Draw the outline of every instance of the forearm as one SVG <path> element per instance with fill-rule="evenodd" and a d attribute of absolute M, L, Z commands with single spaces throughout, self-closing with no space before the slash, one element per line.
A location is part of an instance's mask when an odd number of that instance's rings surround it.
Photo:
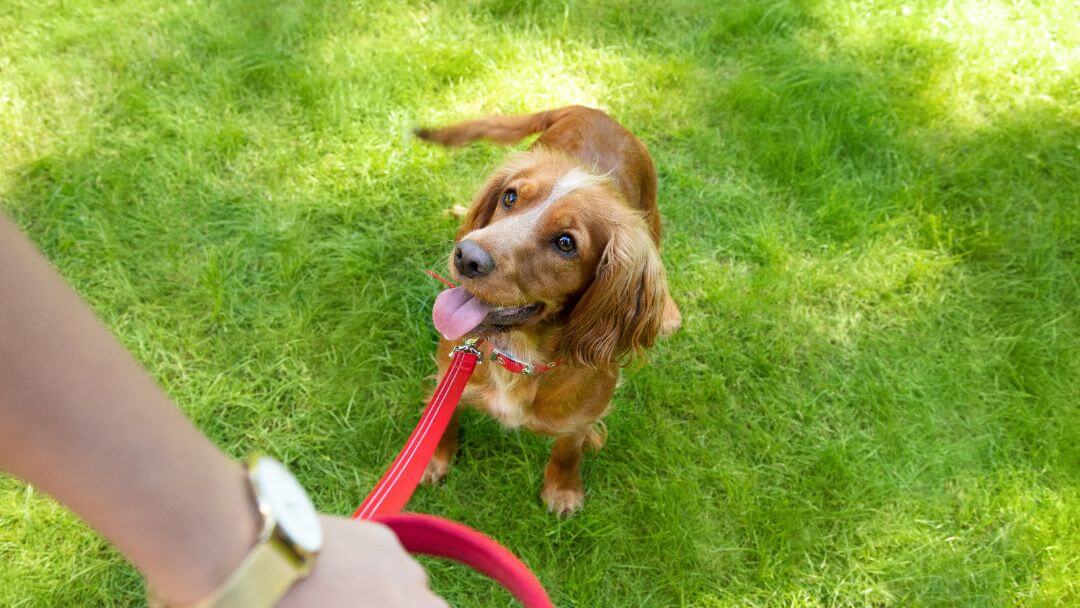
<path fill-rule="evenodd" d="M 257 519 L 244 483 L 242 470 L 195 429 L 7 218 L 0 217 L 0 468 L 29 481 L 67 505 L 126 554 L 163 596 L 176 601 L 193 601 L 206 594 L 238 564 L 255 539 Z"/>

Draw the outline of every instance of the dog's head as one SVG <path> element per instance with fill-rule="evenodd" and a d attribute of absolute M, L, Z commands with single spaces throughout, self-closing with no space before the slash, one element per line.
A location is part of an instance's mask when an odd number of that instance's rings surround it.
<path fill-rule="evenodd" d="M 484 335 L 544 324 L 557 329 L 560 355 L 578 364 L 593 366 L 619 361 L 652 345 L 659 333 L 667 289 L 664 272 L 655 244 L 641 215 L 628 207 L 613 181 L 586 171 L 570 158 L 538 148 L 518 155 L 494 174 L 476 198 L 463 223 L 449 264 L 452 275 L 462 287 L 442 293 L 433 312 L 438 329 L 452 340 L 466 334 Z"/>

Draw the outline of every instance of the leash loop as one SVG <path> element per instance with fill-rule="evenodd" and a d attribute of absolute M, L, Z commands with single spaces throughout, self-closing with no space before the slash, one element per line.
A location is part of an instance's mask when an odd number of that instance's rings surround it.
<path fill-rule="evenodd" d="M 354 513 L 352 519 L 367 519 L 379 522 L 391 528 L 408 551 L 452 559 L 461 562 L 490 577 L 504 587 L 527 608 L 554 608 L 541 583 L 523 562 L 496 541 L 466 526 L 433 516 L 400 513 L 410 499 L 454 413 L 468 380 L 482 356 L 475 339 L 469 339 L 451 351 L 452 363 L 435 390 L 418 423 L 404 446 L 377 484 Z"/>

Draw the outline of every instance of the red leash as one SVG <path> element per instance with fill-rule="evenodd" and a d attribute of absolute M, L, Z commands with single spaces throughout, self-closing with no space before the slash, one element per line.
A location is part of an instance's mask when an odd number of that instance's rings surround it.
<path fill-rule="evenodd" d="M 457 560 L 494 579 L 509 591 L 527 608 L 554 608 L 540 582 L 524 563 L 494 540 L 466 526 L 433 516 L 400 513 L 411 497 L 450 420 L 481 354 L 475 347 L 474 339 L 453 350 L 451 367 L 441 380 L 410 437 L 389 468 L 353 515 L 353 519 L 372 519 L 390 527 L 408 551 Z"/>
<path fill-rule="evenodd" d="M 453 288 L 457 286 L 454 282 L 449 279 L 443 277 L 434 271 L 426 268 L 425 272 L 432 278 L 438 281 L 444 285 L 448 288 Z"/>

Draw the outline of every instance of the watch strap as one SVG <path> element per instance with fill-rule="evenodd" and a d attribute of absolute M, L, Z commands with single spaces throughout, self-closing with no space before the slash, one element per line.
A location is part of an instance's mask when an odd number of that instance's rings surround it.
<path fill-rule="evenodd" d="M 271 608 L 283 597 L 293 584 L 305 574 L 305 569 L 296 556 L 280 539 L 275 536 L 256 545 L 248 554 L 245 559 L 222 585 L 209 597 L 195 604 L 194 608 Z"/>

